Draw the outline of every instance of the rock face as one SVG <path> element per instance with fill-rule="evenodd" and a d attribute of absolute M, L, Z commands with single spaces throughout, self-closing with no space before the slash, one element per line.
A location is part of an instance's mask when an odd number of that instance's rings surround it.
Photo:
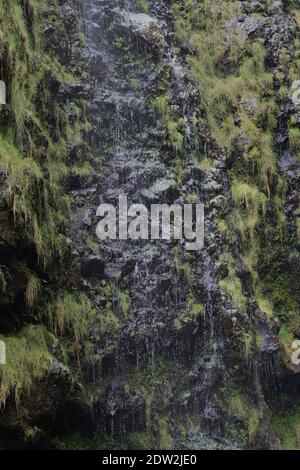
<path fill-rule="evenodd" d="M 98 310 L 98 323 L 109 316 L 109 327 L 94 345 L 100 363 L 90 364 L 90 391 L 94 397 L 96 436 L 103 445 L 132 447 L 237 448 L 242 442 L 233 435 L 244 432 L 243 418 L 226 405 L 226 401 L 244 401 L 245 413 L 254 422 L 255 438 L 246 438 L 242 446 L 273 447 L 276 441 L 271 429 L 267 402 L 272 394 L 280 389 L 284 370 L 281 362 L 276 327 L 253 303 L 249 303 L 247 316 L 220 290 L 219 281 L 228 275 L 228 265 L 218 262 L 227 242 L 214 222 L 232 210 L 226 156 L 215 144 L 206 125 L 199 92 L 192 78 L 185 55 L 174 52 L 174 15 L 167 1 L 149 1 L 147 12 L 141 12 L 138 4 L 124 0 L 100 1 L 88 0 L 84 8 L 86 44 L 84 54 L 93 78 L 92 90 L 92 142 L 97 183 L 77 190 L 75 194 L 73 227 L 70 234 L 79 254 L 78 262 L 81 266 L 82 287 Z M 120 195 L 128 195 L 128 204 L 187 201 L 193 196 L 206 205 L 205 250 L 188 254 L 180 243 L 157 242 L 107 241 L 100 244 L 95 237 L 96 218 L 89 227 L 82 223 L 82 213 L 96 214 L 96 209 L 100 202 L 117 204 Z M 275 59 L 277 41 L 288 42 L 293 34 L 293 27 L 289 20 L 270 19 L 247 16 L 249 3 L 243 2 L 244 14 L 226 23 L 224 27 L 245 33 L 251 38 L 266 37 L 271 61 Z M 251 359 L 242 352 L 248 337 L 240 338 L 239 333 L 245 329 L 259 332 L 262 343 L 259 348 L 249 343 Z M 209 155 L 215 160 L 214 168 L 202 170 L 193 158 L 195 151 L 204 158 Z M 157 98 L 167 96 L 168 108 L 156 112 L 159 106 Z M 253 98 L 248 105 L 250 117 L 255 115 L 258 104 Z M 95 245 L 92 249 L 81 243 L 88 235 Z M 241 264 L 241 277 L 248 275 Z M 167 122 L 173 112 L 176 122 Z M 178 131 L 175 137 L 172 132 L 172 123 Z"/>
<path fill-rule="evenodd" d="M 299 274 L 299 245 L 295 240 L 295 225 L 299 215 L 299 165 L 290 143 L 289 118 L 297 122 L 299 112 L 293 104 L 289 93 L 281 100 L 283 92 L 278 79 L 282 49 L 290 50 L 297 31 L 295 23 L 283 2 L 239 2 L 239 11 L 220 22 L 224 41 L 224 55 L 220 59 L 220 74 L 223 79 L 239 73 L 230 53 L 233 46 L 232 33 L 247 44 L 257 41 L 264 44 L 266 65 L 274 83 L 278 115 L 272 129 L 278 160 L 275 165 L 284 191 L 280 193 L 286 218 L 288 238 L 274 238 L 274 252 L 267 256 L 261 251 L 260 267 L 254 276 L 243 250 L 243 238 L 234 224 L 238 212 L 234 198 L 235 164 L 244 160 L 245 181 L 252 185 L 253 168 L 249 171 L 245 156 L 254 146 L 241 121 L 261 123 L 266 135 L 265 122 L 271 121 L 274 107 L 249 93 L 242 100 L 243 114 L 232 119 L 237 129 L 230 152 L 214 135 L 206 97 L 193 72 L 197 54 L 197 34 L 191 29 L 188 40 L 179 40 L 180 15 L 186 20 L 189 2 L 158 0 L 76 0 L 63 2 L 62 9 L 68 33 L 55 40 L 55 25 L 48 26 L 44 34 L 55 49 L 61 44 L 60 60 L 64 64 L 79 63 L 82 70 L 72 84 L 62 84 L 53 79 L 48 83 L 66 103 L 65 111 L 70 121 L 77 122 L 71 103 L 76 99 L 89 103 L 85 107 L 88 126 L 69 144 L 67 189 L 73 210 L 65 241 L 68 251 L 67 266 L 61 268 L 66 279 L 64 284 L 51 287 L 56 292 L 75 290 L 89 299 L 94 310 L 83 337 L 76 338 L 72 361 L 81 364 L 73 378 L 81 382 L 74 392 L 71 388 L 70 370 L 63 365 L 62 339 L 52 346 L 53 361 L 48 377 L 27 401 L 28 412 L 41 402 L 48 381 L 53 390 L 44 414 L 32 412 L 30 427 L 37 430 L 27 447 L 79 448 L 80 442 L 71 443 L 73 435 L 80 435 L 89 447 L 111 449 L 205 449 L 276 448 L 281 444 L 271 418 L 275 408 L 286 405 L 284 394 L 291 409 L 296 405 L 300 371 L 290 363 L 291 330 L 297 338 L 300 332 L 296 314 L 293 331 L 285 311 L 299 301 L 299 294 L 290 296 L 289 284 Z M 128 196 L 128 204 L 184 203 L 203 202 L 205 207 L 205 245 L 201 251 L 188 252 L 183 242 L 172 241 L 116 240 L 99 241 L 96 235 L 97 209 L 100 203 L 118 204 L 120 195 Z M 80 8 L 85 43 L 79 48 L 75 24 Z M 268 211 L 276 212 L 277 207 L 272 200 L 261 226 L 273 224 Z M 269 297 L 280 310 L 278 317 L 267 315 Z M 196 10 L 193 25 L 201 30 L 202 15 Z M 6 421 L 15 422 L 14 408 L 9 406 Z M 57 324 L 54 332 L 59 336 L 60 309 L 56 306 Z M 70 301 L 67 305 L 67 318 L 72 318 L 74 306 Z M 77 169 L 78 160 L 89 162 L 88 167 Z M 252 283 L 259 278 L 259 299 Z M 216 127 L 223 128 L 228 124 L 223 116 Z M 241 106 L 234 101 L 227 114 Z M 266 89 L 269 75 L 264 74 L 262 81 Z M 63 390 L 64 400 L 59 399 L 57 390 Z M 222 1 L 217 4 L 222 19 Z M 2 174 L 0 170 L 0 196 L 2 191 Z M 272 245 L 272 233 L 265 242 Z M 52 411 L 57 403 L 59 412 Z"/>

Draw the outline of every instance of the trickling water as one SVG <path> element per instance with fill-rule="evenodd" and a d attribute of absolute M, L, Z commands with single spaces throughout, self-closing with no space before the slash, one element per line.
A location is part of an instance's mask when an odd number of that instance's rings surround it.
<path fill-rule="evenodd" d="M 196 416 L 203 426 L 202 433 L 191 433 L 200 445 L 214 420 L 214 398 L 225 379 L 222 372 L 225 356 L 232 354 L 223 337 L 223 318 L 220 312 L 220 299 L 215 267 L 214 250 L 205 249 L 190 256 L 182 246 L 160 241 L 150 242 L 108 241 L 99 248 L 98 254 L 105 264 L 103 279 L 88 278 L 84 285 L 91 300 L 100 299 L 99 317 L 109 312 L 111 324 L 101 334 L 96 349 L 101 352 L 103 368 L 94 369 L 92 383 L 99 401 L 95 418 L 97 431 L 108 434 L 117 444 L 120 427 L 131 433 L 132 423 L 147 422 L 156 412 L 165 415 L 172 412 L 171 421 L 177 422 L 182 413 L 187 423 Z M 128 195 L 128 203 L 144 203 L 148 206 L 157 201 L 172 204 L 194 193 L 203 198 L 206 205 L 219 193 L 226 193 L 226 181 L 220 181 L 217 170 L 204 172 L 193 161 L 196 153 L 206 158 L 209 149 L 208 136 L 203 134 L 199 93 L 188 74 L 188 66 L 183 57 L 175 54 L 172 39 L 174 27 L 172 15 L 167 3 L 159 0 L 150 0 L 150 14 L 139 13 L 134 2 L 125 0 L 86 0 L 85 5 L 85 18 L 87 39 L 86 55 L 101 71 L 94 81 L 93 115 L 94 123 L 92 135 L 93 149 L 102 165 L 97 167 L 97 184 L 85 199 L 80 199 L 78 220 L 86 206 L 96 212 L 99 201 L 117 203 L 120 194 Z M 170 109 L 177 113 L 174 118 L 184 122 L 185 128 L 184 152 L 179 153 L 169 143 L 165 125 L 150 106 L 154 98 L 161 96 L 161 85 L 168 76 L 167 94 Z M 191 298 L 198 309 L 200 304 L 205 306 L 204 315 L 194 319 L 187 301 Z M 126 313 L 119 304 L 119 292 L 127 293 L 129 306 Z M 90 255 L 90 249 L 81 245 L 83 263 Z M 178 182 L 178 159 L 183 167 L 182 183 Z M 85 240 L 87 233 L 79 230 L 77 236 L 80 241 Z M 213 225 L 208 216 L 207 232 L 213 232 Z M 159 382 L 166 383 L 165 391 L 161 385 L 158 397 L 156 387 Z M 137 412 L 135 398 L 143 395 Z M 186 276 L 184 268 L 188 265 L 192 276 Z M 90 227 L 89 236 L 95 238 L 94 227 Z M 269 374 L 276 374 L 275 362 Z M 153 401 L 149 410 L 149 395 Z M 150 416 L 145 417 L 147 405 Z M 96 391 L 106 386 L 101 394 Z M 143 383 L 143 373 L 148 380 Z M 223 427 L 219 422 L 215 429 Z M 172 368 L 177 372 L 172 377 Z M 160 38 L 158 51 L 156 42 Z M 169 366 L 161 369 L 161 364 Z M 187 446 L 196 444 L 185 442 Z"/>

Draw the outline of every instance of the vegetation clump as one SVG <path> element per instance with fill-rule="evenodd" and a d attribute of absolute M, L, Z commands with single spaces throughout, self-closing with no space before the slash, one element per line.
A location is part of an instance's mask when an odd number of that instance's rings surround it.
<path fill-rule="evenodd" d="M 45 377 L 50 367 L 53 360 L 50 350 L 53 339 L 52 335 L 42 326 L 29 325 L 17 334 L 14 335 L 0 336 L 0 340 L 5 341 L 7 354 L 6 365 L 0 366 L 0 406 L 3 408 L 9 396 L 12 396 L 18 406 L 23 395 L 30 392 L 33 383 L 38 381 Z"/>
<path fill-rule="evenodd" d="M 45 377 L 54 359 L 50 351 L 56 340 L 55 335 L 61 338 L 70 335 L 78 343 L 86 333 L 92 309 L 86 297 L 67 294 L 52 307 L 45 307 L 66 272 L 62 273 L 63 261 L 69 250 L 66 238 L 66 229 L 70 215 L 70 204 L 66 192 L 69 172 L 68 161 L 71 144 L 77 148 L 73 171 L 86 173 L 92 170 L 87 160 L 84 164 L 81 156 L 89 157 L 89 150 L 85 138 L 90 129 L 86 116 L 87 105 L 83 98 L 63 96 L 62 89 L 68 89 L 81 75 L 71 61 L 72 52 L 68 44 L 69 61 L 62 62 L 58 56 L 57 43 L 46 38 L 44 32 L 49 23 L 54 23 L 58 36 L 64 27 L 61 15 L 61 3 L 56 0 L 0 0 L 0 79 L 6 83 L 7 104 L 0 107 L 0 276 L 1 315 L 0 326 L 5 333 L 1 338 L 6 343 L 7 365 L 1 367 L 0 380 L 0 403 L 3 408 L 9 396 L 13 397 L 18 406 L 22 397 L 28 394 L 34 384 Z M 78 45 L 83 44 L 77 23 Z"/>

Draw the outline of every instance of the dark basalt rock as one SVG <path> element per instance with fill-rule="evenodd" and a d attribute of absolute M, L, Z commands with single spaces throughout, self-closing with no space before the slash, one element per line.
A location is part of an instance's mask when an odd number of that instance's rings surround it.
<path fill-rule="evenodd" d="M 218 222 L 232 211 L 228 171 L 237 160 L 242 160 L 251 143 L 242 130 L 233 140 L 231 153 L 223 151 L 212 141 L 198 88 L 191 77 L 186 55 L 190 50 L 186 44 L 177 49 L 171 3 L 161 0 L 149 0 L 149 13 L 142 13 L 131 0 L 75 0 L 81 6 L 86 39 L 82 52 L 75 27 L 77 10 L 72 4 L 63 6 L 66 32 L 62 35 L 51 25 L 45 31 L 45 37 L 60 54 L 62 63 L 71 63 L 77 58 L 88 77 L 85 81 L 79 78 L 68 85 L 61 85 L 59 78 L 49 72 L 48 85 L 66 105 L 66 114 L 71 121 L 77 120 L 70 104 L 75 97 L 89 101 L 86 112 L 91 131 L 79 137 L 89 141 L 93 155 L 88 157 L 76 140 L 69 150 L 68 163 L 72 166 L 78 159 L 89 159 L 94 169 L 88 176 L 71 173 L 66 184 L 72 207 L 72 221 L 68 229 L 74 256 L 70 262 L 68 283 L 88 296 L 96 314 L 89 328 L 86 356 L 85 344 L 78 345 L 78 359 L 82 360 L 81 378 L 88 399 L 82 400 L 82 390 L 70 391 L 71 375 L 59 360 L 51 365 L 48 380 L 29 398 L 30 425 L 40 424 L 43 435 L 55 433 L 57 427 L 67 434 L 77 432 L 103 438 L 101 445 L 134 449 L 145 435 L 154 440 L 171 426 L 175 449 L 233 449 L 238 447 L 233 432 L 243 424 L 242 419 L 229 409 L 228 403 L 239 392 L 259 413 L 259 431 L 252 448 L 272 448 L 277 446 L 270 425 L 268 406 L 274 394 L 284 390 L 283 383 L 287 373 L 281 360 L 277 324 L 260 312 L 252 297 L 249 268 L 240 260 L 240 240 L 235 233 L 225 234 L 218 231 Z M 120 194 L 127 194 L 129 203 L 184 203 L 191 194 L 206 205 L 205 246 L 201 252 L 187 253 L 183 243 L 163 241 L 95 241 L 96 209 L 101 201 L 117 205 Z M 273 2 L 268 10 L 264 1 L 241 1 L 239 15 L 224 24 L 225 31 L 246 34 L 247 41 L 264 38 L 271 73 L 277 70 L 279 50 L 291 41 L 296 32 L 294 23 L 284 11 L 283 2 Z M 294 227 L 298 209 L 299 169 L 288 147 L 287 118 L 297 110 L 288 102 L 280 111 L 281 128 L 274 131 L 280 151 L 279 168 L 290 180 L 286 208 L 287 224 Z M 150 106 L 154 98 L 162 94 L 162 86 L 166 87 L 170 108 L 182 118 L 184 129 L 183 150 L 172 148 L 164 123 Z M 230 245 L 236 274 L 247 303 L 246 311 L 235 306 L 230 295 L 220 290 L 220 281 L 228 281 L 229 291 L 238 288 L 231 280 L 231 267 L 226 255 Z M 260 103 L 250 97 L 244 105 L 249 120 L 257 121 Z M 213 157 L 217 168 L 201 169 L 194 160 L 196 150 L 197 155 Z M 254 338 L 251 344 L 251 359 L 245 359 L 243 340 L 245 332 Z M 286 390 L 300 387 L 296 379 L 289 379 Z M 5 175 L 0 172 L 0 196 L 5 191 Z M 227 74 L 231 63 L 225 56 L 222 72 Z M 201 431 L 191 425 L 194 420 L 201 420 Z M 186 427 L 185 438 L 180 431 L 180 426 Z M 258 333 L 262 344 L 254 344 Z M 59 346 L 53 349 L 54 356 L 59 354 Z M 300 263 L 295 258 L 289 266 Z M 23 284 L 19 294 L 25 296 Z M 42 442 L 38 431 L 36 442 Z"/>
<path fill-rule="evenodd" d="M 81 272 L 82 276 L 88 279 L 93 278 L 101 279 L 104 275 L 104 272 L 106 264 L 102 257 L 98 256 L 92 256 L 82 262 Z"/>

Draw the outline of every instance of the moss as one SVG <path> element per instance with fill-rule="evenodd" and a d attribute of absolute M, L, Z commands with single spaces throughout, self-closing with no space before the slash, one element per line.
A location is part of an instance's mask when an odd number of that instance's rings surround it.
<path fill-rule="evenodd" d="M 130 311 L 131 301 L 129 295 L 130 294 L 126 291 L 119 291 L 118 296 L 119 306 L 126 320 Z"/>
<path fill-rule="evenodd" d="M 140 81 L 137 79 L 131 78 L 133 79 L 129 79 L 129 84 L 130 88 L 134 91 L 136 91 L 140 89 Z"/>
<path fill-rule="evenodd" d="M 57 437 L 51 440 L 53 444 L 57 450 L 83 450 L 85 451 L 94 449 L 95 444 L 92 440 L 85 436 L 78 433 L 77 433 L 63 437 Z"/>
<path fill-rule="evenodd" d="M 83 165 L 79 166 L 72 166 L 72 168 L 70 170 L 70 174 L 73 176 L 77 176 L 77 175 L 81 177 L 90 175 L 92 173 L 93 169 L 89 162 L 84 162 Z"/>
<path fill-rule="evenodd" d="M 155 362 L 155 367 L 151 364 L 145 364 L 142 370 L 137 371 L 135 367 L 130 368 L 127 377 L 127 392 L 130 394 L 138 392 L 143 394 L 145 406 L 145 418 L 147 429 L 146 433 L 151 442 L 151 448 L 158 449 L 173 449 L 173 425 L 171 420 L 168 416 L 164 414 L 164 410 L 171 406 L 175 396 L 179 397 L 182 392 L 182 378 L 186 372 L 183 361 L 166 360 L 162 357 L 156 357 Z M 133 436 L 129 440 L 134 445 L 138 444 L 132 441 Z M 139 434 L 137 437 L 140 446 Z"/>
<path fill-rule="evenodd" d="M 255 299 L 261 312 L 262 312 L 271 317 L 273 316 L 273 306 L 269 299 L 268 298 L 263 296 L 259 293 L 256 292 L 255 295 Z"/>
<path fill-rule="evenodd" d="M 299 216 L 296 220 L 296 228 L 297 240 L 297 244 L 300 245 L 300 219 Z"/>
<path fill-rule="evenodd" d="M 169 104 L 169 100 L 168 96 L 165 92 L 164 94 L 156 97 L 151 100 L 151 106 L 157 114 L 162 120 L 166 128 L 167 135 L 170 146 L 174 149 L 178 155 L 183 149 L 186 133 L 186 127 L 185 122 L 183 118 L 180 114 L 176 106 L 172 108 Z"/>
<path fill-rule="evenodd" d="M 167 95 L 156 96 L 151 102 L 151 105 L 152 107 L 158 115 L 159 116 L 165 119 L 168 113 L 168 99 Z"/>
<path fill-rule="evenodd" d="M 299 158 L 300 154 L 300 130 L 296 128 L 290 128 L 289 131 L 289 137 L 290 147 L 296 158 Z"/>
<path fill-rule="evenodd" d="M 145 433 L 139 432 L 141 433 L 134 432 L 136 433 L 131 433 L 128 438 L 130 447 L 133 447 L 138 450 L 148 450 L 153 447 L 153 443 L 152 442 L 151 437 L 148 433 L 144 432 Z"/>
<path fill-rule="evenodd" d="M 281 348 L 283 356 L 283 358 L 287 366 L 290 367 L 290 363 L 292 356 L 293 351 L 292 346 L 293 341 L 295 340 L 294 335 L 291 329 L 288 325 L 283 325 L 280 330 L 278 336 L 279 341 Z"/>
<path fill-rule="evenodd" d="M 253 351 L 254 339 L 253 335 L 251 331 L 248 331 L 243 328 L 240 328 L 235 331 L 235 335 L 238 339 L 240 342 L 244 358 L 249 363 L 252 356 Z"/>
<path fill-rule="evenodd" d="M 229 415 L 238 417 L 243 423 L 247 434 L 247 440 L 249 444 L 253 443 L 257 434 L 259 425 L 260 423 L 261 415 L 257 408 L 252 405 L 245 396 L 237 392 L 230 397 L 228 405 L 228 409 Z M 237 439 L 240 440 L 241 436 L 243 439 L 243 432 L 236 434 Z"/>
<path fill-rule="evenodd" d="M 203 304 L 199 303 L 196 299 L 191 289 L 188 297 L 185 308 L 174 321 L 174 325 L 177 330 L 181 330 L 183 328 L 187 325 L 191 324 L 197 324 L 197 323 L 201 317 L 205 312 L 205 308 Z"/>
<path fill-rule="evenodd" d="M 92 251 L 96 253 L 99 252 L 100 246 L 99 242 L 94 240 L 92 237 L 88 236 L 87 236 L 85 240 L 85 243 Z"/>
<path fill-rule="evenodd" d="M 205 309 L 203 305 L 197 302 L 192 293 L 191 291 L 188 298 L 187 306 L 188 310 L 188 312 L 194 320 L 195 319 L 199 318 L 202 314 L 204 314 Z"/>
<path fill-rule="evenodd" d="M 268 270 L 262 278 L 263 282 L 263 285 L 267 285 L 269 289 L 268 297 L 274 308 L 274 312 L 278 318 L 283 321 L 287 321 L 290 315 L 289 312 L 294 312 L 298 310 L 299 296 L 299 290 L 294 288 L 294 276 L 299 274 L 297 270 L 293 271 L 290 270 L 288 261 L 289 251 L 284 250 L 274 253 L 274 258 L 268 267 Z"/>
<path fill-rule="evenodd" d="M 185 125 L 184 121 L 181 117 L 178 121 L 168 120 L 167 123 L 167 129 L 170 142 L 170 143 L 172 147 L 177 152 L 181 151 L 183 149 L 185 134 Z"/>
<path fill-rule="evenodd" d="M 204 171 L 207 171 L 214 168 L 215 166 L 215 161 L 209 158 L 203 158 L 199 163 L 199 168 Z"/>
<path fill-rule="evenodd" d="M 56 257 L 64 254 L 64 243 L 63 232 L 65 222 L 68 218 L 69 210 L 67 199 L 63 196 L 63 185 L 67 170 L 65 163 L 69 142 L 81 143 L 81 132 L 87 132 L 86 120 L 82 112 L 83 104 L 78 105 L 75 118 L 69 119 L 63 104 L 58 102 L 55 95 L 50 90 L 50 73 L 60 84 L 70 84 L 74 79 L 59 62 L 52 52 L 46 50 L 42 39 L 47 20 L 47 2 L 26 1 L 26 8 L 17 0 L 1 3 L 0 23 L 2 34 L 0 38 L 1 53 L 0 60 L 8 90 L 8 103 L 6 107 L 7 118 L 0 131 L 1 150 L 0 155 L 1 168 L 7 173 L 4 196 L 1 201 L 6 216 L 2 223 L 10 227 L 18 239 L 18 232 L 22 232 L 22 242 L 30 246 L 33 242 L 41 266 L 46 269 Z M 12 244 L 12 235 L 7 245 Z"/>
<path fill-rule="evenodd" d="M 67 293 L 56 301 L 55 303 L 48 306 L 48 312 L 49 326 L 51 330 L 57 336 L 70 335 L 78 342 L 85 336 L 87 335 L 89 325 L 94 317 L 95 313 L 89 300 L 83 293 L 76 294 Z"/>
<path fill-rule="evenodd" d="M 136 2 L 138 6 L 142 11 L 142 12 L 147 13 L 149 10 L 149 5 L 147 1 L 148 0 L 136 0 Z"/>
<path fill-rule="evenodd" d="M 280 441 L 280 446 L 282 450 L 300 450 L 300 411 L 299 407 L 289 410 L 285 410 L 283 414 L 274 413 L 272 417 L 272 422 L 274 429 L 277 433 L 279 437 Z"/>
<path fill-rule="evenodd" d="M 220 288 L 230 294 L 235 305 L 240 309 L 245 310 L 246 304 L 243 290 L 254 298 L 260 310 L 267 315 L 278 315 L 280 309 L 293 310 L 298 294 L 290 289 L 289 283 L 293 284 L 295 276 L 291 274 L 288 264 L 284 262 L 285 252 L 281 247 L 288 249 L 289 243 L 286 231 L 286 219 L 284 211 L 284 202 L 286 197 L 287 183 L 277 169 L 278 150 L 274 144 L 274 132 L 279 122 L 279 105 L 287 99 L 287 80 L 298 79 L 299 75 L 297 60 L 291 53 L 290 48 L 280 49 L 276 82 L 268 65 L 264 40 L 259 38 L 248 42 L 243 34 L 223 27 L 225 22 L 237 14 L 237 2 L 221 2 L 215 1 L 203 1 L 200 5 L 187 1 L 177 1 L 174 5 L 178 41 L 185 44 L 190 52 L 188 59 L 205 107 L 210 130 L 218 146 L 227 154 L 232 165 L 228 173 L 234 205 L 233 213 L 224 221 L 217 221 L 220 231 L 225 234 L 229 253 L 235 240 L 227 228 L 236 230 L 240 237 L 240 252 L 241 258 L 251 277 L 251 283 L 244 288 L 235 270 L 235 263 L 229 263 L 229 275 L 220 281 Z M 298 145 L 299 141 L 296 122 L 290 124 L 289 134 L 291 147 L 296 157 L 299 153 Z M 273 270 L 272 263 L 277 259 L 281 259 L 281 275 Z M 293 54 L 298 48 L 293 46 Z M 297 9 L 294 13 L 297 22 Z"/>
<path fill-rule="evenodd" d="M 198 194 L 195 192 L 193 192 L 186 195 L 185 200 L 187 204 L 198 204 L 200 203 Z"/>
<path fill-rule="evenodd" d="M 45 377 L 53 359 L 49 351 L 49 347 L 53 339 L 50 334 L 44 327 L 30 325 L 14 336 L 0 336 L 0 339 L 6 343 L 7 361 L 6 365 L 0 367 L 1 382 L 0 387 L 0 406 L 4 406 L 9 396 L 13 397 L 17 405 L 19 405 L 22 395 L 29 393 L 34 382 L 38 381 Z"/>
<path fill-rule="evenodd" d="M 43 326 L 31 326 L 27 323 L 44 321 L 61 339 L 64 334 L 75 343 L 87 332 L 88 322 L 87 317 L 92 314 L 91 306 L 84 297 L 69 294 L 45 308 L 55 290 L 66 274 L 66 268 L 62 269 L 62 262 L 69 251 L 66 242 L 65 233 L 70 214 L 69 198 L 65 194 L 65 185 L 69 173 L 67 158 L 71 142 L 77 146 L 77 157 L 72 160 L 72 172 L 87 175 L 92 170 L 87 160 L 91 157 L 88 146 L 84 141 L 90 129 L 86 114 L 89 105 L 82 97 L 67 103 L 67 99 L 57 99 L 57 86 L 68 86 L 80 78 L 80 72 L 71 62 L 63 66 L 56 55 L 57 43 L 45 44 L 44 32 L 50 21 L 55 27 L 58 37 L 65 33 L 60 10 L 60 4 L 55 0 L 0 1 L 0 62 L 2 77 L 7 87 L 7 104 L 0 109 L 0 160 L 1 174 L 5 175 L 0 200 L 0 228 L 2 241 L 0 249 L 0 288 L 4 293 L 2 324 L 8 332 L 23 328 L 20 333 L 8 336 L 8 341 L 17 356 L 16 377 L 10 367 L 6 367 L 6 381 L 4 398 L 14 388 L 17 402 L 30 389 L 33 382 L 41 378 L 51 360 L 44 338 L 50 336 Z M 24 355 L 24 381 L 17 377 L 21 368 L 18 348 Z M 74 35 L 80 39 L 79 22 L 74 24 Z M 32 355 L 27 350 L 32 340 Z M 61 349 L 69 349 L 62 340 Z"/>
<path fill-rule="evenodd" d="M 258 331 L 255 336 L 255 343 L 258 350 L 262 350 L 261 349 L 263 345 L 263 337 Z"/>
<path fill-rule="evenodd" d="M 159 428 L 159 448 L 163 450 L 169 450 L 173 449 L 173 441 L 172 437 L 170 433 L 170 427 L 168 419 L 165 417 L 160 417 L 158 418 Z"/>
<path fill-rule="evenodd" d="M 108 353 L 114 349 L 118 343 L 122 324 L 120 319 L 116 315 L 113 311 L 110 303 L 109 302 L 105 309 L 106 310 L 101 311 L 100 314 L 93 323 L 93 328 L 91 331 L 91 340 L 94 344 L 101 343 L 105 352 Z"/>
<path fill-rule="evenodd" d="M 297 25 L 298 29 L 300 29 L 300 13 L 299 9 L 293 9 L 292 12 L 293 15 Z"/>
<path fill-rule="evenodd" d="M 252 241 L 254 238 L 254 230 L 260 220 L 260 214 L 264 216 L 266 211 L 266 196 L 256 187 L 240 181 L 234 180 L 232 184 L 232 196 L 237 208 L 235 215 L 236 226 L 239 228 L 242 237 L 245 237 L 247 230 Z"/>
<path fill-rule="evenodd" d="M 244 312 L 246 310 L 247 304 L 246 299 L 243 293 L 241 281 L 237 276 L 235 270 L 235 264 L 233 259 L 231 255 L 228 254 L 223 256 L 223 262 L 227 264 L 228 270 L 228 275 L 224 279 L 220 280 L 219 285 L 222 290 L 231 296 L 233 302 L 235 306 L 239 309 Z"/>
<path fill-rule="evenodd" d="M 38 278 L 32 273 L 29 273 L 27 281 L 26 291 L 25 293 L 26 303 L 29 308 L 32 308 L 38 300 L 38 296 L 40 291 L 40 282 Z"/>

